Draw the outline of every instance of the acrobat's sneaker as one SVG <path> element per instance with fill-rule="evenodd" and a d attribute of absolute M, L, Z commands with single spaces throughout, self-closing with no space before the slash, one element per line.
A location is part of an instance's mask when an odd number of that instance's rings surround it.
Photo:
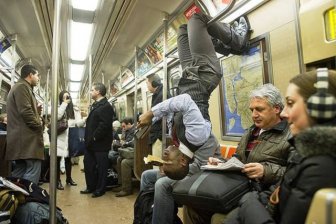
<path fill-rule="evenodd" d="M 236 28 L 237 29 L 239 25 L 238 21 L 234 21 L 232 25 L 231 24 L 231 28 L 235 30 L 236 32 Z"/>
<path fill-rule="evenodd" d="M 224 43 L 217 39 L 213 38 L 212 37 L 212 42 L 214 46 L 216 52 L 226 56 L 230 54 L 231 52 L 231 47 L 229 46 L 224 44 Z"/>
<path fill-rule="evenodd" d="M 249 27 L 247 22 L 245 18 L 244 17 L 240 17 L 239 22 L 239 23 L 240 24 L 236 25 L 238 23 L 236 20 L 233 25 L 233 29 L 235 29 L 236 33 L 241 36 L 245 36 L 248 32 L 249 31 Z"/>

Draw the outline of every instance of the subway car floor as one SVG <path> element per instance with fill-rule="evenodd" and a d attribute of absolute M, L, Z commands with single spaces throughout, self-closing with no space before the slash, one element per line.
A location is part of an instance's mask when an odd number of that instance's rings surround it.
<path fill-rule="evenodd" d="M 84 173 L 81 170 L 83 166 L 82 156 L 78 165 L 72 166 L 72 179 L 79 185 L 75 186 L 65 185 L 65 175 L 61 175 L 62 183 L 64 187 L 64 190 L 57 190 L 57 206 L 62 209 L 63 216 L 68 220 L 70 224 L 78 224 L 89 223 L 102 224 L 106 223 L 127 224 L 133 224 L 134 209 L 134 203 L 139 191 L 139 182 L 135 182 L 133 188 L 133 194 L 125 197 L 115 197 L 115 193 L 111 191 L 107 191 L 103 196 L 96 198 L 92 198 L 90 193 L 85 195 L 80 194 L 80 190 L 86 189 Z M 42 187 L 49 191 L 48 183 L 44 183 Z M 179 208 L 179 216 L 182 220 L 182 208 Z"/>
<path fill-rule="evenodd" d="M 62 213 L 68 220 L 70 224 L 94 223 L 98 224 L 109 223 L 128 224 L 133 223 L 133 206 L 139 190 L 138 184 L 137 186 L 133 188 L 133 195 L 119 198 L 115 197 L 115 193 L 111 191 L 107 191 L 103 196 L 96 198 L 92 198 L 90 193 L 85 195 L 80 194 L 80 190 L 86 189 L 84 172 L 80 171 L 83 166 L 82 157 L 78 165 L 74 165 L 72 168 L 72 179 L 79 185 L 75 186 L 70 186 L 65 184 L 65 175 L 61 175 L 62 182 L 64 186 L 65 190 L 57 190 L 57 206 L 62 209 Z M 43 184 L 42 187 L 49 190 L 48 184 Z"/>

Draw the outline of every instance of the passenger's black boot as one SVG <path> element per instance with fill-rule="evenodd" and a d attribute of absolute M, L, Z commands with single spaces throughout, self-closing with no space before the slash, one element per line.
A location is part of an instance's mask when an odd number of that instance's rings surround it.
<path fill-rule="evenodd" d="M 66 184 L 73 186 L 77 186 L 77 183 L 72 180 L 72 178 L 68 178 L 66 181 Z"/>
<path fill-rule="evenodd" d="M 64 190 L 64 188 L 62 184 L 61 180 L 59 180 L 57 185 L 57 189 L 60 190 Z"/>

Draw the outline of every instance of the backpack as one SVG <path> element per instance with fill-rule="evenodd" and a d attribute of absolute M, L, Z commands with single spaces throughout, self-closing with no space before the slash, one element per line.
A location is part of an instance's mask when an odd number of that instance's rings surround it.
<path fill-rule="evenodd" d="M 152 218 L 154 203 L 154 189 L 149 189 L 147 190 L 143 190 L 139 192 L 139 194 L 136 199 L 134 206 L 134 217 L 133 224 L 151 224 L 152 222 Z M 175 203 L 174 216 L 174 224 L 182 224 L 182 222 L 178 216 L 177 215 L 177 211 L 178 209 Z"/>
<path fill-rule="evenodd" d="M 28 180 L 21 178 L 12 177 L 8 177 L 7 180 L 27 191 L 30 194 L 26 196 L 25 197 L 26 202 L 38 202 L 42 203 L 50 205 L 49 204 L 49 195 L 47 191 L 36 184 Z"/>
<path fill-rule="evenodd" d="M 134 219 L 133 224 L 151 224 L 152 222 L 152 217 L 154 202 L 154 191 L 155 190 L 151 189 L 150 190 L 146 190 L 140 191 L 138 195 L 134 204 Z"/>
<path fill-rule="evenodd" d="M 49 205 L 41 203 L 35 202 L 28 202 L 24 204 L 19 206 L 13 218 L 13 223 L 20 224 L 49 224 L 50 209 Z M 68 224 L 68 222 L 64 217 L 60 209 L 56 207 L 56 223 L 59 224 Z"/>
<path fill-rule="evenodd" d="M 10 213 L 10 217 L 14 217 L 12 216 L 15 214 L 17 207 L 18 209 L 19 202 L 22 203 L 24 202 L 24 197 L 22 193 L 10 189 L 4 188 L 0 188 L 0 211 L 9 211 Z"/>
<path fill-rule="evenodd" d="M 7 224 L 11 223 L 10 217 L 10 213 L 9 211 L 3 212 L 5 211 L 0 211 L 0 224 Z"/>
<path fill-rule="evenodd" d="M 108 189 L 117 185 L 118 185 L 118 176 L 117 172 L 116 172 L 112 169 L 108 169 L 107 172 L 106 187 L 107 189 L 108 187 Z"/>

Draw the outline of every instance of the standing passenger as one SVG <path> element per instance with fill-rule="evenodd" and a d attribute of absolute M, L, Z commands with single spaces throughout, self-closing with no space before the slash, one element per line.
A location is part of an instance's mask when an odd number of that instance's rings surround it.
<path fill-rule="evenodd" d="M 17 83 L 12 88 L 9 93 L 7 101 L 8 124 L 7 129 L 7 141 L 6 160 L 14 161 L 15 163 L 12 174 L 13 177 L 18 177 L 26 179 L 38 184 L 41 170 L 41 163 L 44 159 L 43 126 L 38 110 L 37 102 L 32 88 L 37 85 L 40 79 L 37 69 L 31 65 L 24 65 L 21 70 L 21 77 Z"/>
<path fill-rule="evenodd" d="M 66 180 L 66 184 L 73 186 L 77 185 L 73 180 L 71 176 L 71 171 L 72 167 L 71 162 L 71 158 L 69 155 L 68 143 L 69 141 L 69 128 L 77 126 L 84 126 L 84 122 L 81 118 L 80 112 L 78 108 L 74 107 L 70 93 L 66 91 L 62 91 L 59 95 L 58 119 L 59 120 L 65 117 L 68 121 L 68 128 L 57 136 L 57 176 L 58 180 L 57 189 L 64 190 L 60 177 L 61 170 L 60 169 L 61 162 L 61 158 L 64 157 L 65 165 Z"/>
<path fill-rule="evenodd" d="M 99 197 L 105 194 L 105 189 L 108 165 L 108 153 L 111 147 L 112 141 L 112 131 L 113 109 L 111 105 L 107 100 L 106 96 L 106 88 L 104 84 L 100 83 L 94 83 L 91 90 L 91 97 L 95 102 L 92 104 L 90 112 L 86 121 L 85 136 L 85 142 L 87 149 L 84 156 L 84 163 L 85 177 L 87 188 L 79 193 L 86 194 L 92 193 L 93 198 Z"/>

